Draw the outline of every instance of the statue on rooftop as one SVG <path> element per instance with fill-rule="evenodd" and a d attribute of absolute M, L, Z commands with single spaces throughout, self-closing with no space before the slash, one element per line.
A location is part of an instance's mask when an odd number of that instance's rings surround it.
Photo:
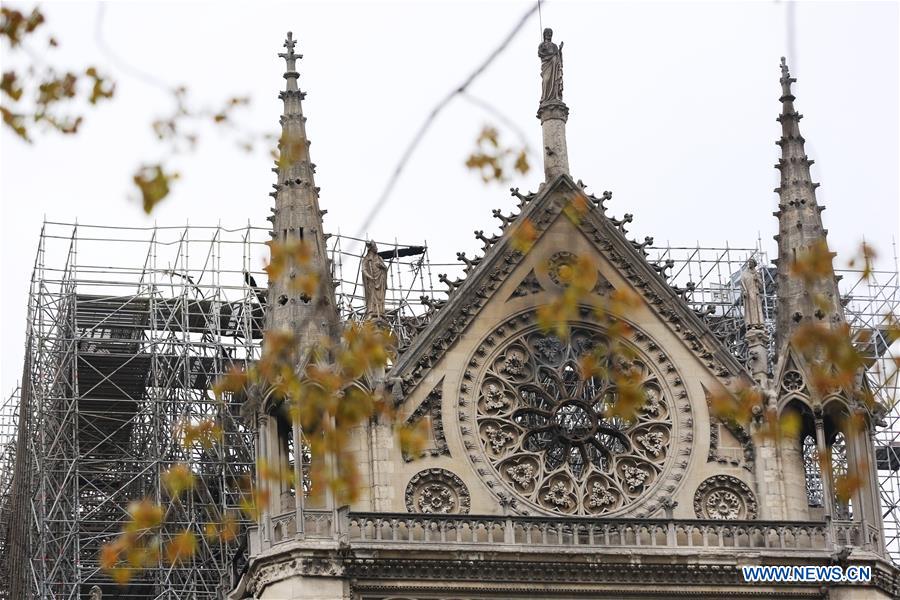
<path fill-rule="evenodd" d="M 543 32 L 543 40 L 538 49 L 538 55 L 541 60 L 541 67 L 542 87 L 541 104 L 552 102 L 561 102 L 563 90 L 563 67 L 562 54 L 563 42 L 557 45 L 551 41 L 553 30 L 547 27 Z"/>
<path fill-rule="evenodd" d="M 385 303 L 387 279 L 387 265 L 378 253 L 377 246 L 374 241 L 367 241 L 366 246 L 367 252 L 363 258 L 361 266 L 365 299 L 365 318 L 377 319 L 383 316 L 385 308 Z"/>
<path fill-rule="evenodd" d="M 758 329 L 763 327 L 764 323 L 763 304 L 762 299 L 763 287 L 763 283 L 757 268 L 757 263 L 755 259 L 751 258 L 748 262 L 746 268 L 742 271 L 740 279 L 741 296 L 744 309 L 744 317 L 745 323 L 748 329 Z"/>
<path fill-rule="evenodd" d="M 90 600 L 102 600 L 102 591 L 100 587 L 95 585 L 90 588 L 90 597 L 89 595 Z"/>

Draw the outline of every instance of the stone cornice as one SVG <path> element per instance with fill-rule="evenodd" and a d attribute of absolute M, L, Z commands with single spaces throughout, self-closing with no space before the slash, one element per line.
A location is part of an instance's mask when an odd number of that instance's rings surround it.
<path fill-rule="evenodd" d="M 473 594 L 492 594 L 494 598 L 499 593 L 508 598 L 518 597 L 527 598 L 534 598 L 534 587 L 527 585 L 501 584 L 493 586 L 477 585 L 449 585 L 431 586 L 411 584 L 403 585 L 379 585 L 358 583 L 353 590 L 364 594 L 371 593 L 390 595 L 401 593 L 404 598 L 416 598 L 415 594 L 428 594 L 420 598 L 447 598 L 449 593 L 466 599 Z M 593 587 L 560 586 L 553 588 L 553 594 L 564 594 L 566 598 L 577 597 L 597 599 L 600 592 L 603 598 L 646 600 L 651 592 L 644 589 L 636 589 L 634 585 L 622 586 L 609 583 L 601 588 Z M 823 599 L 822 590 L 811 587 L 804 590 L 788 589 L 779 589 L 774 597 L 772 590 L 756 588 L 733 589 L 728 591 L 729 597 L 743 598 L 780 599 Z M 652 592 L 660 593 L 666 597 L 681 598 L 690 598 L 694 600 L 721 600 L 723 591 L 697 588 L 673 589 L 667 586 L 663 592 L 659 585 L 654 585 Z M 367 600 L 368 594 L 361 597 Z"/>
<path fill-rule="evenodd" d="M 594 584 L 594 594 L 598 591 L 597 585 L 627 585 L 629 589 L 646 597 L 666 586 L 713 587 L 718 591 L 706 590 L 710 597 L 722 598 L 723 588 L 747 597 L 782 598 L 823 598 L 826 585 L 821 583 L 803 584 L 794 583 L 770 584 L 749 583 L 744 581 L 740 569 L 741 564 L 760 564 L 753 560 L 742 563 L 724 560 L 719 564 L 680 564 L 669 562 L 646 562 L 632 555 L 623 555 L 619 561 L 611 560 L 609 556 L 597 557 L 593 560 L 569 561 L 553 560 L 495 560 L 487 556 L 460 558 L 443 558 L 351 557 L 344 562 L 345 574 L 352 578 L 354 589 L 370 589 L 374 587 L 398 590 L 416 589 L 414 584 L 378 586 L 377 580 L 404 580 L 454 582 L 457 586 L 440 585 L 441 590 L 489 591 L 530 589 L 510 582 L 551 585 L 554 592 L 575 589 L 575 584 Z M 853 586 L 876 588 L 894 598 L 900 584 L 897 573 L 873 566 L 872 583 Z M 792 564 L 828 564 L 811 557 Z M 475 582 L 477 587 L 461 586 L 462 582 Z M 697 598 L 697 592 L 687 594 Z M 769 562 L 765 564 L 787 564 Z M 500 588 L 490 585 L 498 583 Z"/>

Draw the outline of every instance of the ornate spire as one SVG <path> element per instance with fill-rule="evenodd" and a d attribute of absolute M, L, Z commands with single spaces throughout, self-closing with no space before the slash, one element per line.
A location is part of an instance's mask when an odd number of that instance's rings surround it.
<path fill-rule="evenodd" d="M 820 213 L 825 209 L 817 204 L 815 191 L 819 184 L 811 181 L 810 167 L 814 162 L 805 154 L 804 141 L 798 126 L 802 115 L 795 110 L 791 85 L 797 81 L 790 74 L 786 59 L 781 57 L 782 112 L 777 119 L 782 125 L 782 137 L 775 143 L 781 147 L 781 157 L 775 166 L 780 172 L 780 186 L 774 190 L 779 196 L 779 210 L 772 214 L 779 219 L 779 233 L 774 237 L 778 244 L 778 257 L 775 261 L 778 267 L 778 310 L 776 340 L 776 349 L 780 354 L 799 323 L 811 321 L 842 322 L 843 316 L 837 284 L 830 262 L 834 255 L 828 251 L 826 239 L 827 231 L 823 229 Z M 790 274 L 791 263 L 804 256 L 817 256 L 828 261 L 828 274 L 811 283 Z"/>
<path fill-rule="evenodd" d="M 288 31 L 284 46 L 286 51 L 278 55 L 286 61 L 286 89 L 279 94 L 284 106 L 280 122 L 282 130 L 278 146 L 279 158 L 273 171 L 277 173 L 277 181 L 271 194 L 276 202 L 270 218 L 274 228 L 270 234 L 274 242 L 288 245 L 303 241 L 309 252 L 309 263 L 302 265 L 290 265 L 269 282 L 267 326 L 274 329 L 289 330 L 295 334 L 302 350 L 324 335 L 332 335 L 338 321 L 336 312 L 322 221 L 323 212 L 319 208 L 319 191 L 314 182 L 315 164 L 311 162 L 302 106 L 305 93 L 299 90 L 296 63 L 303 56 L 295 52 L 295 43 L 292 33 Z M 317 282 L 317 292 L 312 298 L 298 283 L 305 280 Z"/>
<path fill-rule="evenodd" d="M 542 128 L 545 181 L 549 182 L 559 175 L 569 173 L 565 127 L 569 111 L 562 99 L 563 91 L 563 41 L 558 45 L 552 42 L 552 29 L 546 28 L 543 32 L 543 41 L 539 44 L 538 53 L 541 63 L 542 94 L 537 116 L 541 120 Z"/>
<path fill-rule="evenodd" d="M 296 69 L 296 61 L 304 57 L 295 53 L 294 49 L 297 41 L 293 39 L 292 32 L 289 31 L 283 45 L 288 52 L 278 54 L 278 56 L 286 60 L 286 70 L 284 77 L 287 81 L 287 90 L 292 91 L 298 90 L 298 84 L 299 74 Z"/>

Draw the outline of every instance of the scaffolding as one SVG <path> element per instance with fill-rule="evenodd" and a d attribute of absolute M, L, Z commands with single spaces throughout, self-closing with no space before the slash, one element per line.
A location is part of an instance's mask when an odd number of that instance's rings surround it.
<path fill-rule="evenodd" d="M 34 596 L 43 600 L 87 598 L 92 585 L 100 585 L 104 598 L 222 599 L 243 552 L 240 543 L 205 538 L 203 526 L 239 506 L 238 480 L 253 470 L 253 432 L 239 420 L 240 398 L 227 396 L 218 404 L 209 389 L 219 375 L 259 358 L 264 323 L 266 278 L 261 269 L 268 254 L 268 228 L 177 227 L 117 228 L 47 222 L 42 230 L 29 299 L 25 382 L 0 407 L 0 544 L 6 540 L 6 526 L 15 518 L 27 519 L 27 564 L 22 565 Z M 868 380 L 880 401 L 891 409 L 876 437 L 886 545 L 894 560 L 900 564 L 900 409 L 889 334 L 882 321 L 885 314 L 897 314 L 900 301 L 897 272 L 876 272 L 867 280 L 846 271 L 840 285 L 854 339 L 868 359 Z M 717 248 L 667 246 L 646 248 L 650 262 L 669 265 L 667 279 L 740 361 L 747 357 L 739 284 L 740 273 L 750 257 L 767 266 L 769 257 L 759 247 Z M 99 547 L 119 534 L 131 501 L 146 497 L 163 503 L 167 510 L 164 538 L 190 528 L 201 542 L 197 555 L 172 567 L 161 560 L 120 589 L 99 569 Z M 427 244 L 411 245 L 395 242 L 377 242 L 388 271 L 385 318 L 403 348 L 425 326 L 434 306 L 442 303 L 444 286 L 435 292 L 432 268 L 457 276 L 463 265 L 430 263 Z M 338 309 L 344 321 L 363 318 L 365 299 L 360 268 L 365 240 L 336 235 L 327 239 Z M 216 418 L 223 426 L 223 442 L 210 449 L 184 448 L 176 432 L 185 423 Z M 160 484 L 160 474 L 179 461 L 191 463 L 199 486 L 180 503 L 170 502 Z M 25 459 L 26 516 L 9 514 L 9 486 L 16 458 Z M 766 326 L 775 328 L 775 269 L 763 267 Z M 16 422 L 21 409 L 29 414 L 26 457 L 15 457 Z M 0 600 L 8 586 L 0 579 Z"/>
<path fill-rule="evenodd" d="M 0 403 L 0 600 L 8 600 L 9 549 L 7 543 L 11 512 L 10 508 L 12 478 L 15 459 L 17 422 L 19 413 L 20 395 L 19 386 Z"/>
<path fill-rule="evenodd" d="M 888 411 L 883 425 L 877 429 L 875 436 L 877 468 L 886 549 L 893 561 L 900 566 L 900 385 L 895 358 L 900 356 L 900 344 L 885 317 L 900 317 L 900 281 L 896 267 L 894 271 L 872 271 L 865 278 L 860 270 L 836 269 L 846 319 L 849 325 L 853 342 L 865 359 L 867 381 L 875 397 Z M 670 260 L 669 283 L 682 292 L 686 302 L 703 318 L 722 343 L 745 365 L 748 357 L 740 289 L 740 274 L 751 257 L 760 265 L 770 264 L 767 254 L 758 247 L 742 247 L 706 248 L 698 246 L 692 247 L 648 247 L 648 260 L 661 265 Z M 763 265 L 760 269 L 764 287 L 763 302 L 766 327 L 770 340 L 774 340 L 776 301 L 776 268 Z M 775 350 L 770 343 L 769 356 L 770 371 L 774 365 Z"/>
<path fill-rule="evenodd" d="M 418 332 L 427 324 L 429 305 L 433 303 L 436 293 L 433 286 L 432 264 L 429 259 L 427 243 L 416 245 L 402 244 L 395 242 L 376 242 L 380 255 L 387 267 L 387 283 L 384 320 L 396 338 L 401 352 Z M 366 240 L 342 235 L 335 235 L 328 238 L 328 249 L 334 283 L 338 310 L 343 321 L 359 320 L 365 316 L 365 300 L 361 269 Z M 459 265 L 449 265 L 455 268 Z"/>
<path fill-rule="evenodd" d="M 27 404 L 31 425 L 25 435 L 31 460 L 27 476 L 29 522 L 27 579 L 35 597 L 44 599 L 87 598 L 92 586 L 99 585 L 105 598 L 203 599 L 220 598 L 226 586 L 229 557 L 236 553 L 235 543 L 205 536 L 204 526 L 230 513 L 241 520 L 239 480 L 254 466 L 253 435 L 238 418 L 240 399 L 227 395 L 218 403 L 210 390 L 213 381 L 233 367 L 242 367 L 259 356 L 264 322 L 264 297 L 255 283 L 266 252 L 267 230 L 251 227 L 230 230 L 219 227 L 113 228 L 47 222 L 41 233 L 29 301 L 26 359 L 29 365 Z M 161 543 L 184 530 L 193 531 L 199 542 L 197 554 L 171 566 L 160 557 L 157 565 L 135 576 L 125 587 L 118 587 L 99 567 L 99 548 L 119 535 L 131 502 L 144 498 L 159 502 L 166 508 Z M 159 476 L 175 463 L 189 462 L 197 483 L 192 491 L 177 501 L 167 498 Z M 222 445 L 185 447 L 179 434 L 184 425 L 214 418 L 222 427 Z"/>

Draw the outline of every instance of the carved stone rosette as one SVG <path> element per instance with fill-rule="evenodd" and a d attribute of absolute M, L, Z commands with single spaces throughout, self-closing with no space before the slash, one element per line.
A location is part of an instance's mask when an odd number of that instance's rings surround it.
<path fill-rule="evenodd" d="M 698 487 L 694 496 L 694 510 L 697 518 L 719 520 L 751 520 L 757 518 L 758 508 L 755 496 L 750 488 L 740 479 L 727 475 L 717 475 L 706 479 Z"/>
<path fill-rule="evenodd" d="M 470 507 L 470 495 L 467 487 L 459 477 L 450 471 L 439 468 L 432 468 L 421 471 L 412 477 L 406 488 L 405 499 L 407 510 L 414 513 L 439 514 L 468 514 Z"/>
<path fill-rule="evenodd" d="M 560 251 L 552 255 L 547 261 L 547 273 L 549 277 L 556 285 L 564 287 L 568 285 L 565 273 L 561 273 L 561 270 L 570 269 L 577 263 L 578 257 L 573 253 L 566 251 Z"/>
<path fill-rule="evenodd" d="M 542 333 L 535 325 L 533 311 L 508 320 L 491 333 L 476 351 L 463 378 L 475 384 L 462 383 L 461 390 L 461 432 L 471 461 L 501 502 L 515 497 L 519 511 L 580 515 L 611 515 L 644 510 L 643 516 L 659 509 L 661 497 L 672 493 L 686 468 L 688 452 L 679 452 L 679 443 L 687 449 L 692 438 L 690 412 L 686 392 L 673 393 L 672 386 L 683 387 L 673 365 L 643 333 L 635 336 L 649 352 L 651 345 L 662 370 L 637 346 L 623 340 L 627 357 L 609 355 L 610 344 L 602 329 L 587 322 L 572 323 L 570 336 L 565 341 Z M 579 362 L 588 354 L 607 357 L 603 369 L 629 373 L 629 381 L 641 391 L 645 399 L 632 418 L 616 415 L 620 393 L 612 378 L 597 375 L 583 378 Z"/>

